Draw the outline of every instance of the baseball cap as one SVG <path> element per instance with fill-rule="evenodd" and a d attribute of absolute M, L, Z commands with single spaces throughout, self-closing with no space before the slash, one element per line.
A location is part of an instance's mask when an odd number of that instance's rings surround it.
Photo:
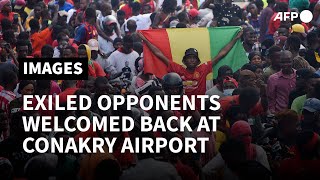
<path fill-rule="evenodd" d="M 116 23 L 117 21 L 115 17 L 111 15 L 106 16 L 103 20 L 103 24 L 104 23 L 107 25 L 109 25 L 113 23 Z"/>
<path fill-rule="evenodd" d="M 15 9 L 19 10 L 19 9 L 23 8 L 26 4 L 25 0 L 16 0 L 14 8 Z"/>
<path fill-rule="evenodd" d="M 304 104 L 303 109 L 313 113 L 313 112 L 320 111 L 320 100 L 316 98 L 310 98 L 306 100 Z"/>
<path fill-rule="evenodd" d="M 91 50 L 98 51 L 99 49 L 99 44 L 97 40 L 95 39 L 90 39 L 88 42 L 88 46 L 89 46 Z"/>
<path fill-rule="evenodd" d="M 58 12 L 59 16 L 62 16 L 60 17 L 64 16 L 68 16 L 68 13 L 64 10 L 62 10 Z"/>
<path fill-rule="evenodd" d="M 296 32 L 294 33 L 300 33 L 304 36 L 308 35 L 305 33 L 305 29 L 303 25 L 299 24 L 294 24 L 292 27 L 292 33 Z"/>
<path fill-rule="evenodd" d="M 234 78 L 227 76 L 226 76 L 223 81 L 223 85 L 224 84 L 228 82 L 232 82 L 236 87 L 238 87 L 238 83 Z"/>
<path fill-rule="evenodd" d="M 194 9 L 189 10 L 188 15 L 189 13 L 189 16 L 193 18 L 198 16 L 199 15 L 199 11 L 197 9 L 193 8 Z"/>
<path fill-rule="evenodd" d="M 170 28 L 176 28 L 176 25 L 180 22 L 176 20 L 174 20 L 170 22 Z"/>

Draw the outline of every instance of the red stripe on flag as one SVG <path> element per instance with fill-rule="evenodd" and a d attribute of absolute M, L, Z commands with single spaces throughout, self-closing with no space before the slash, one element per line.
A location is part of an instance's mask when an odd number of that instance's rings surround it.
<path fill-rule="evenodd" d="M 158 29 L 156 30 L 145 30 L 140 32 L 145 36 L 146 40 L 147 39 L 161 51 L 166 57 L 172 61 L 172 57 L 170 44 L 168 35 L 166 29 Z M 147 73 L 151 73 L 155 75 L 156 77 L 161 78 L 166 74 L 167 74 L 167 67 L 160 59 L 156 57 L 146 45 L 147 44 L 143 44 L 143 49 L 144 55 L 143 53 L 144 59 L 144 72 Z"/>

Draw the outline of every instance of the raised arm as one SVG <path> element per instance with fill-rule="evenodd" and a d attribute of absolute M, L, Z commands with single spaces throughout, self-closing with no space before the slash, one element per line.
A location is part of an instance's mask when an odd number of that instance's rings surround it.
<path fill-rule="evenodd" d="M 140 33 L 137 33 L 140 38 L 145 42 L 148 47 L 152 52 L 154 54 L 167 66 L 169 65 L 170 60 L 155 46 L 149 41 L 139 32 Z"/>
<path fill-rule="evenodd" d="M 218 63 L 224 56 L 228 54 L 228 53 L 232 48 L 237 41 L 239 39 L 240 39 L 243 33 L 243 29 L 241 29 L 238 33 L 236 37 L 233 39 L 221 50 L 220 51 L 217 56 L 215 56 L 212 60 L 212 64 L 214 65 Z"/>

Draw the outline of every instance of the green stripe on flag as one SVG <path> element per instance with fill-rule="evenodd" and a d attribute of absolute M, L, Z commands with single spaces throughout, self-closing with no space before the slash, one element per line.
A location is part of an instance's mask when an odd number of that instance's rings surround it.
<path fill-rule="evenodd" d="M 211 58 L 215 57 L 223 47 L 224 47 L 236 36 L 240 29 L 240 27 L 235 27 L 229 26 L 231 27 L 226 27 L 208 28 L 209 33 L 210 37 Z M 221 66 L 226 65 L 230 66 L 234 72 L 242 67 L 244 64 L 248 63 L 248 58 L 240 40 L 238 40 L 228 54 L 213 67 L 213 78 L 216 78 L 218 74 L 218 70 Z"/>

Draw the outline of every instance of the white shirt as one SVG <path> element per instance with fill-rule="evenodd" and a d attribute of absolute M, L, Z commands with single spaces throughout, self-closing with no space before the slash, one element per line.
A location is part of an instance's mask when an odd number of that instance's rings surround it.
<path fill-rule="evenodd" d="M 55 47 L 54 49 L 54 53 L 53 58 L 60 58 L 60 52 L 58 48 L 59 47 Z"/>
<path fill-rule="evenodd" d="M 100 36 L 98 36 L 98 38 L 99 48 L 102 53 L 107 54 L 114 51 L 115 50 L 113 46 L 113 43 L 109 41 L 108 41 Z M 115 32 L 112 36 L 109 36 L 113 41 L 117 36 Z"/>
<path fill-rule="evenodd" d="M 152 23 L 150 18 L 151 14 L 151 13 L 147 14 L 141 14 L 137 16 L 133 16 L 131 17 L 127 20 L 125 22 L 122 26 L 121 29 L 122 33 L 129 31 L 127 28 L 127 21 L 129 20 L 133 20 L 135 21 L 137 25 L 137 29 L 135 30 L 148 30 L 150 27 Z"/>
<path fill-rule="evenodd" d="M 131 70 L 131 72 L 134 72 L 135 70 L 135 61 L 139 56 L 139 54 L 135 51 L 130 52 L 132 53 L 126 54 L 125 54 L 121 52 L 118 50 L 117 50 L 111 54 L 107 60 L 110 65 L 112 70 L 111 74 L 115 74 L 116 73 L 122 72 L 122 69 L 126 66 L 126 62 L 128 62 L 128 65 Z"/>

